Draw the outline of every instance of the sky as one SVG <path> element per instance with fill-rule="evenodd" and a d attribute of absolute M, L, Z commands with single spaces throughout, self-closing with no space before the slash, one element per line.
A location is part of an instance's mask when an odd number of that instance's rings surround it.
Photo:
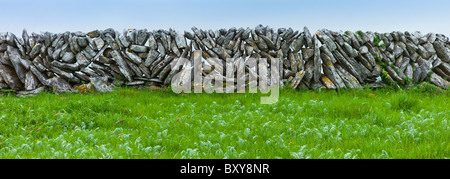
<path fill-rule="evenodd" d="M 54 33 L 69 31 L 80 31 L 87 32 L 97 29 L 113 28 L 121 32 L 125 29 L 132 28 L 154 30 L 171 28 L 178 31 L 190 30 L 194 25 L 198 28 L 217 30 L 221 28 L 242 27 L 248 27 L 253 28 L 259 24 L 267 25 L 275 29 L 282 27 L 301 31 L 305 25 L 313 32 L 320 29 L 327 29 L 335 31 L 355 31 L 359 30 L 377 32 L 407 31 L 411 32 L 420 31 L 424 34 L 429 32 L 440 33 L 450 37 L 450 1 L 446 0 L 344 0 L 269 0 L 161 0 L 157 1 L 153 0 L 77 0 L 0 0 L 1 5 L 0 16 L 0 32 L 12 32 L 20 37 L 23 29 L 27 29 L 28 33 L 34 32 L 38 33 L 47 31 Z"/>

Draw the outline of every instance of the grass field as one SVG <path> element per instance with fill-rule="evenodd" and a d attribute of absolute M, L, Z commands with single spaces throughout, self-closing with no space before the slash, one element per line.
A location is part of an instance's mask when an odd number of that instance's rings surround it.
<path fill-rule="evenodd" d="M 170 92 L 120 88 L 110 93 L 68 94 L 56 94 L 46 92 L 33 97 L 21 98 L 6 94 L 0 95 L 0 158 L 189 158 L 362 158 L 450 158 L 450 103 L 450 99 L 447 91 L 436 94 L 428 91 L 412 90 L 405 91 L 381 90 L 305 91 L 281 90 L 279 101 L 270 105 L 260 104 L 260 94 L 177 94 Z"/>

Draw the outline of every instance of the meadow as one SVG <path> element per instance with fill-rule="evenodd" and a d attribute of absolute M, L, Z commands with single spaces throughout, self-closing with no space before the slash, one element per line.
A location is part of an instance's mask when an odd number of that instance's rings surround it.
<path fill-rule="evenodd" d="M 0 94 L 0 158 L 56 158 L 60 159 L 83 158 L 133 158 L 160 159 L 164 158 L 261 159 L 275 159 L 298 158 L 302 159 L 331 158 L 358 159 L 366 158 L 375 159 L 408 158 L 450 158 L 450 108 L 448 91 L 418 88 L 406 90 L 378 89 L 327 91 L 296 91 L 288 89 L 281 89 L 277 104 L 260 104 L 261 94 L 176 94 L 170 91 L 145 89 L 119 88 L 109 93 L 90 92 L 86 94 L 76 93 L 58 94 L 46 92 L 30 97 L 17 97 L 10 93 Z"/>

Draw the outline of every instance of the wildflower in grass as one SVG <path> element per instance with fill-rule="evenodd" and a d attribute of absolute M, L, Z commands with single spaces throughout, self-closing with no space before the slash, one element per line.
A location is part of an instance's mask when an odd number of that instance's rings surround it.
<path fill-rule="evenodd" d="M 162 117 L 159 118 L 162 119 Z"/>
<path fill-rule="evenodd" d="M 39 141 L 40 140 L 37 140 L 37 144 Z"/>
<path fill-rule="evenodd" d="M 92 148 L 90 148 L 90 151 L 92 151 Z"/>
<path fill-rule="evenodd" d="M 121 141 L 122 141 L 121 137 L 120 140 Z"/>
<path fill-rule="evenodd" d="M 295 143 L 292 141 L 287 144 L 289 145 L 293 145 Z"/>

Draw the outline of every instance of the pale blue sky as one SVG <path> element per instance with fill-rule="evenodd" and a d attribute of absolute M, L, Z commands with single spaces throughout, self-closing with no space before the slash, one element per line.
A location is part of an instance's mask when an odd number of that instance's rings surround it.
<path fill-rule="evenodd" d="M 445 34 L 450 37 L 450 1 L 446 0 L 384 0 L 376 1 L 354 0 L 296 0 L 246 0 L 192 0 L 188 1 L 174 0 L 147 1 L 141 0 L 77 0 L 13 0 L 5 1 L 1 0 L 0 21 L 0 31 L 4 32 L 8 31 L 20 35 L 25 27 L 29 33 L 47 31 L 56 33 L 67 31 L 88 31 L 96 29 L 105 29 L 111 27 L 120 31 L 130 28 L 146 28 L 150 30 L 172 28 L 178 31 L 190 30 L 192 26 L 205 29 L 214 29 L 236 27 L 254 27 L 259 24 L 268 25 L 273 28 L 286 27 L 291 27 L 295 30 L 301 30 L 305 25 L 312 31 L 325 28 L 336 31 L 355 30 L 386 32 L 397 31 L 420 31 L 424 33 L 432 32 Z"/>

